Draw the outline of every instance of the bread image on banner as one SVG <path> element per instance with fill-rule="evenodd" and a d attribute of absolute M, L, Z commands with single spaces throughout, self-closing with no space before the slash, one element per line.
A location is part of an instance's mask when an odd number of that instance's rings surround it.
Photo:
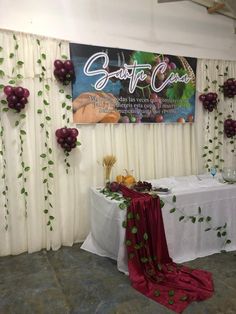
<path fill-rule="evenodd" d="M 100 92 L 84 92 L 86 93 L 81 93 L 78 97 L 74 99 L 72 104 L 73 106 L 73 122 L 76 123 L 117 123 L 120 118 L 120 114 L 116 107 L 118 101 L 115 96 L 110 93 Z"/>

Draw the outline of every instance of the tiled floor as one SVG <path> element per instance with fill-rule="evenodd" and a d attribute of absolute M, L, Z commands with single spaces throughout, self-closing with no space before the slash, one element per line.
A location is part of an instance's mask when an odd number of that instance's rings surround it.
<path fill-rule="evenodd" d="M 77 313 L 118 314 L 156 314 L 173 313 L 172 311 L 145 297 L 131 287 L 128 277 L 117 271 L 116 265 L 114 261 L 91 254 L 80 249 L 80 245 L 76 244 L 72 248 L 64 247 L 55 252 L 42 251 L 34 254 L 25 254 L 0 258 L 0 314 L 55 314 Z M 194 314 L 236 314 L 236 252 L 217 254 L 186 263 L 190 266 L 212 271 L 215 285 L 215 295 L 207 301 L 191 304 L 184 312 Z"/>

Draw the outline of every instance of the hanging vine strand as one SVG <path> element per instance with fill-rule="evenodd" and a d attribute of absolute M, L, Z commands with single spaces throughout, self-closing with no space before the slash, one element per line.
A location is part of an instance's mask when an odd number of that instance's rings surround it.
<path fill-rule="evenodd" d="M 41 98 L 41 106 L 37 109 L 37 113 L 40 117 L 40 127 L 42 132 L 44 144 L 43 150 L 40 155 L 42 162 L 41 169 L 43 178 L 42 182 L 44 186 L 44 206 L 43 211 L 47 218 L 47 225 L 52 232 L 53 228 L 52 221 L 56 218 L 50 213 L 53 208 L 53 195 L 51 186 L 54 179 L 53 169 L 54 163 L 52 157 L 53 149 L 52 151 L 51 139 L 50 135 L 51 123 L 50 109 L 49 96 L 50 88 L 49 84 L 47 84 L 45 63 L 46 59 L 46 54 L 42 50 L 41 44 L 39 39 L 36 39 L 37 43 L 40 48 L 41 52 L 40 57 L 37 62 L 41 69 L 41 72 L 39 76 L 39 82 L 41 83 L 42 89 L 38 91 L 37 95 Z"/>

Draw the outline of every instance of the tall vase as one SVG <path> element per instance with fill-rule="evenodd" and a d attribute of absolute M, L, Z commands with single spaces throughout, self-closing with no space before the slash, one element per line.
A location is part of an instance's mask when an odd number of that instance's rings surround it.
<path fill-rule="evenodd" d="M 104 168 L 104 181 L 105 185 L 109 182 L 111 181 L 111 173 L 112 167 L 106 166 Z"/>

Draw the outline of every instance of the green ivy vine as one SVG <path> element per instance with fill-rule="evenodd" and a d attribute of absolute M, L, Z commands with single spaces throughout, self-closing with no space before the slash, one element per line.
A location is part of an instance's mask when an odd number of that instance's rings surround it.
<path fill-rule="evenodd" d="M 68 126 L 71 120 L 72 105 L 71 104 L 72 96 L 66 92 L 66 91 L 62 84 L 59 83 L 59 90 L 58 90 L 62 97 L 61 98 L 62 117 L 62 121 L 63 120 L 65 125 Z M 70 167 L 71 167 L 68 159 L 70 155 L 68 151 L 67 153 L 65 150 L 65 154 L 64 163 L 66 168 L 66 172 L 68 175 L 69 171 Z M 65 60 L 69 59 L 68 58 L 68 56 L 64 54 L 61 54 L 61 58 Z M 61 43 L 59 43 L 59 48 L 61 48 Z M 80 145 L 79 141 L 76 145 Z"/>
<path fill-rule="evenodd" d="M 41 68 L 41 72 L 39 76 L 39 81 L 42 85 L 42 89 L 38 91 L 37 95 L 41 98 L 41 106 L 37 109 L 37 113 L 40 118 L 40 129 L 41 127 L 44 143 L 44 148 L 40 155 L 42 160 L 41 169 L 43 173 L 43 177 L 42 182 L 44 186 L 44 206 L 43 211 L 47 218 L 47 225 L 52 232 L 53 228 L 52 221 L 56 218 L 50 213 L 53 208 L 52 200 L 53 198 L 53 194 L 51 190 L 51 183 L 54 177 L 53 170 L 54 162 L 52 156 L 53 151 L 52 151 L 50 134 L 50 123 L 52 119 L 49 113 L 48 109 L 50 105 L 49 101 L 49 97 L 50 87 L 46 82 L 45 74 L 46 70 L 44 63 L 46 60 L 46 54 L 43 52 L 41 52 L 40 57 L 37 61 Z M 36 39 L 38 45 L 42 50 L 41 44 L 39 39 Z"/>
<path fill-rule="evenodd" d="M 207 135 L 203 149 L 203 155 L 205 167 L 209 172 L 212 165 L 214 166 L 221 172 L 223 168 L 225 161 L 223 157 L 223 141 L 226 146 L 230 148 L 230 152 L 236 156 L 236 143 L 235 139 L 231 138 L 224 138 L 224 123 L 225 119 L 233 119 L 235 116 L 235 111 L 233 102 L 233 98 L 228 100 L 224 103 L 224 107 L 222 110 L 216 109 L 213 114 L 208 112 L 206 128 L 207 132 Z M 219 93 L 223 93 L 223 86 L 219 84 L 216 79 L 210 82 L 208 70 L 208 66 L 209 65 L 205 64 L 207 86 L 205 87 L 204 92 L 209 92 L 211 84 Z M 229 67 L 227 66 L 221 71 L 219 65 L 216 65 L 216 69 L 218 72 L 218 77 L 224 78 L 224 82 L 229 76 Z M 213 128 L 210 127 L 212 119 L 214 120 Z"/>
<path fill-rule="evenodd" d="M 175 195 L 173 195 L 172 200 L 173 209 L 172 207 L 169 212 L 172 213 L 178 212 L 180 214 L 179 218 L 179 222 L 184 221 L 182 222 L 186 222 L 191 221 L 194 225 L 196 222 L 201 223 L 205 223 L 206 227 L 204 232 L 213 231 L 215 232 L 217 237 L 220 238 L 224 238 L 224 241 L 222 245 L 221 251 L 226 251 L 223 249 L 227 246 L 226 245 L 231 243 L 231 241 L 227 236 L 227 222 L 224 223 L 224 225 L 218 226 L 214 226 L 212 223 L 212 217 L 203 215 L 202 210 L 203 209 L 199 206 L 196 212 L 196 214 L 192 215 L 188 215 L 186 214 L 180 209 L 175 206 L 177 199 Z M 164 207 L 165 203 L 162 199 L 161 202 L 161 207 Z"/>
<path fill-rule="evenodd" d="M 23 121 L 26 117 L 27 116 L 23 113 L 19 114 L 19 118 L 17 115 L 17 119 L 15 123 L 15 127 L 19 125 L 19 129 L 18 138 L 20 145 L 20 155 L 19 153 L 20 159 L 21 170 L 20 173 L 18 175 L 18 179 L 22 178 L 21 179 L 22 186 L 21 187 L 21 194 L 22 194 L 24 198 L 25 215 L 27 218 L 28 201 L 27 203 L 28 191 L 26 186 L 27 178 L 27 174 L 30 170 L 30 167 L 25 163 L 23 153 L 24 155 L 24 139 L 26 135 L 26 132 L 23 127 Z"/>
<path fill-rule="evenodd" d="M 12 68 L 12 73 L 11 73 L 13 77 L 12 78 L 9 82 L 9 84 L 15 85 L 14 84 L 18 85 L 22 80 L 23 79 L 23 75 L 21 73 L 22 68 L 24 64 L 24 62 L 23 61 L 19 59 L 18 52 L 19 45 L 18 42 L 17 38 L 15 34 L 13 34 L 14 46 L 14 51 L 10 53 L 9 57 L 10 59 L 14 59 L 14 64 Z"/>
<path fill-rule="evenodd" d="M 101 193 L 105 196 L 109 198 L 111 200 L 115 200 L 120 202 L 119 207 L 122 210 L 126 210 L 129 208 L 131 201 L 132 200 L 128 197 L 122 197 L 124 196 L 120 193 L 118 192 L 113 192 L 108 188 L 104 187 L 106 188 L 101 189 L 100 192 Z M 129 213 L 127 213 L 127 217 L 126 218 L 122 223 L 122 227 L 125 228 L 126 228 L 127 224 L 127 219 L 130 219 Z"/>
<path fill-rule="evenodd" d="M 9 204 L 8 197 L 8 187 L 6 179 L 6 164 L 7 166 L 6 157 L 6 150 L 4 136 L 4 127 L 2 126 L 1 119 L 0 120 L 0 156 L 2 167 L 1 179 L 3 182 L 2 186 L 3 186 L 1 193 L 4 195 L 4 200 L 3 204 L 4 210 L 5 228 L 6 232 L 8 230 L 9 222 L 8 224 L 9 209 L 8 202 Z"/>
<path fill-rule="evenodd" d="M 25 217 L 27 217 L 27 201 L 28 193 L 26 185 L 27 185 L 27 178 L 28 178 L 26 173 L 31 169 L 26 163 L 24 159 L 24 140 L 26 135 L 27 135 L 25 130 L 23 121 L 27 116 L 23 113 L 19 113 L 15 111 L 16 114 L 15 127 L 18 127 L 18 139 L 20 151 L 20 160 L 21 170 L 17 178 L 21 180 L 21 185 L 20 194 L 23 196 L 24 200 Z M 19 46 L 17 38 L 15 34 L 13 34 L 14 46 L 14 50 L 9 54 L 9 58 L 12 59 L 13 66 L 11 72 L 12 76 L 8 82 L 8 84 L 15 86 L 19 85 L 22 82 L 23 76 L 21 73 L 23 68 L 24 62 L 19 59 L 18 52 Z M 0 103 L 3 105 L 2 110 L 3 112 L 7 112 L 10 110 L 7 106 L 7 101 L 3 98 Z M 1 76 L 4 77 L 5 75 L 4 71 L 0 70 Z M 4 63 L 4 58 L 0 58 L 0 64 Z M 5 86 L 1 85 L 1 89 Z"/>
<path fill-rule="evenodd" d="M 224 120 L 234 118 L 234 112 L 235 114 L 233 103 L 233 98 L 229 100 L 224 104 L 228 104 L 228 111 L 227 109 L 228 114 L 223 116 Z M 226 138 L 226 144 L 227 146 L 231 146 L 231 153 L 235 153 L 236 151 L 236 145 L 235 140 L 234 140 L 231 138 Z M 226 66 L 223 74 L 221 73 L 218 75 L 225 78 L 225 80 L 229 78 L 229 68 L 230 67 Z M 222 87 L 223 86 L 219 85 L 219 91 L 222 92 L 223 92 Z M 217 70 L 219 70 L 219 66 L 216 66 Z M 222 125 L 224 124 L 224 121 L 221 121 Z M 222 135 L 224 134 L 224 130 L 222 130 Z"/>
<path fill-rule="evenodd" d="M 4 213 L 4 217 L 5 221 L 4 223 L 4 227 L 7 232 L 9 224 L 8 221 L 9 212 L 8 199 L 8 186 L 6 178 L 6 167 L 7 163 L 6 158 L 6 148 L 5 144 L 4 135 L 5 130 L 2 124 L 2 115 L 0 115 L 0 158 L 1 162 L 0 162 L 2 166 L 0 179 L 2 180 L 2 190 L 1 192 L 4 197 L 3 207 Z M 4 78 L 5 74 L 3 70 L 0 67 L 0 78 Z M 0 66 L 3 64 L 4 60 L 3 56 L 1 56 L 0 59 Z M 4 99 L 1 99 L 1 104 L 5 106 L 6 102 Z M 0 91 L 2 92 L 4 85 L 0 83 Z M 0 47 L 0 48 L 0 53 L 2 53 L 4 48 Z"/>
<path fill-rule="evenodd" d="M 27 182 L 27 172 L 29 172 L 30 168 L 26 163 L 25 161 L 24 154 L 24 143 L 25 137 L 27 134 L 25 129 L 24 128 L 24 120 L 26 117 L 25 113 L 17 113 L 17 110 L 16 113 L 15 127 L 18 127 L 18 139 L 20 151 L 20 160 L 21 170 L 19 174 L 18 175 L 18 179 L 21 179 L 21 188 L 20 192 L 24 199 L 25 217 L 27 217 L 28 213 L 27 214 L 28 206 L 27 198 L 28 196 L 28 192 L 26 184 Z M 13 63 L 12 72 L 13 77 L 11 79 L 8 83 L 12 85 L 17 85 L 21 83 L 24 76 L 20 73 L 23 68 L 24 62 L 18 58 L 18 50 L 19 46 L 17 38 L 15 34 L 13 34 L 14 46 L 14 51 L 10 53 L 9 58 L 14 59 Z"/>
<path fill-rule="evenodd" d="M 224 238 L 224 241 L 222 245 L 221 252 L 225 251 L 226 245 L 231 243 L 231 240 L 227 236 L 227 222 L 220 226 L 214 226 L 212 222 L 212 217 L 208 215 L 207 216 L 202 213 L 202 209 L 199 205 L 196 214 L 190 215 L 185 214 L 183 211 L 176 206 L 177 199 L 175 194 L 172 198 L 172 203 L 173 207 L 171 208 L 169 212 L 172 213 L 178 212 L 180 214 L 179 218 L 179 222 L 183 221 L 184 222 L 192 222 L 194 225 L 196 222 L 201 223 L 205 223 L 206 227 L 205 232 L 211 231 L 215 231 L 217 238 Z M 118 192 L 114 192 L 110 191 L 110 189 L 105 187 L 99 191 L 111 200 L 115 200 L 120 202 L 119 207 L 122 210 L 126 210 L 129 208 L 131 199 L 123 197 L 123 195 Z M 127 219 L 132 219 L 132 213 L 127 212 L 126 218 L 121 225 L 126 229 L 127 223 Z M 165 202 L 160 197 L 160 203 L 162 209 L 165 205 Z"/>
<path fill-rule="evenodd" d="M 218 108 L 212 112 L 207 111 L 207 121 L 206 125 L 207 135 L 203 149 L 203 153 L 202 158 L 203 156 L 205 163 L 204 165 L 208 172 L 213 165 L 216 168 L 221 172 L 224 164 L 224 160 L 222 157 L 222 149 L 223 145 L 222 140 L 224 132 L 224 127 L 223 114 Z M 205 64 L 206 76 L 207 85 L 204 90 L 204 92 L 210 92 L 210 84 L 214 85 L 214 90 L 217 90 L 217 80 L 210 81 L 208 70 L 208 66 L 209 65 Z M 211 121 L 213 121 L 213 130 L 211 127 Z M 219 70 L 219 66 L 217 64 L 216 68 Z"/>

